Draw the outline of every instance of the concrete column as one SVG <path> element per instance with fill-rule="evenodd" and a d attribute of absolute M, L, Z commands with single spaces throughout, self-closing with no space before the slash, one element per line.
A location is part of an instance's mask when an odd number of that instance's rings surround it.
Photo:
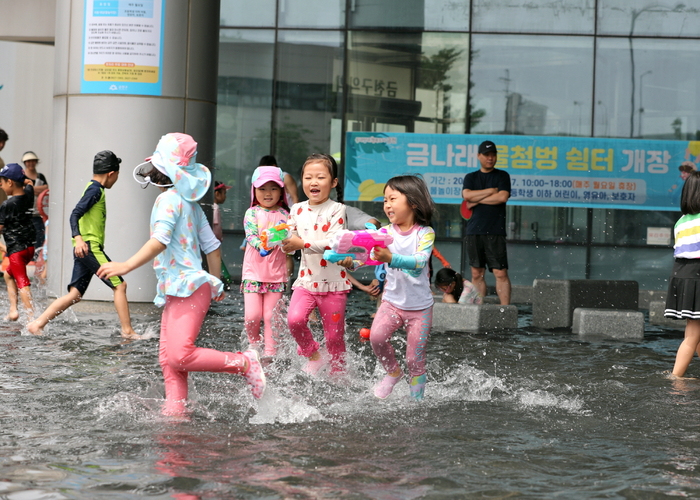
<path fill-rule="evenodd" d="M 162 96 L 80 94 L 85 0 L 57 0 L 54 89 L 54 147 L 51 172 L 49 246 L 49 290 L 52 295 L 62 295 L 70 281 L 73 263 L 69 221 L 70 214 L 91 177 L 93 156 L 100 150 L 109 149 L 122 159 L 120 179 L 107 193 L 107 216 L 105 250 L 112 260 L 123 261 L 139 249 L 149 238 L 149 220 L 153 201 L 160 192 L 153 186 L 143 191 L 132 177 L 133 168 L 152 153 L 160 137 L 169 132 L 183 132 L 192 135 L 198 143 L 198 161 L 212 168 L 214 154 L 218 61 L 219 0 L 166 0 L 165 5 L 163 60 L 161 70 Z M 147 265 L 126 276 L 129 301 L 150 302 L 155 295 L 156 281 L 151 265 Z M 112 291 L 94 277 L 84 299 L 112 301 Z"/>

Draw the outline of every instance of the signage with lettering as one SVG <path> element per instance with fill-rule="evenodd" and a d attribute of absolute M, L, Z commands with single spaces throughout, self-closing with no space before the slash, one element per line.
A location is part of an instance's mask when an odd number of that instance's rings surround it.
<path fill-rule="evenodd" d="M 509 204 L 522 205 L 642 209 L 678 211 L 684 178 L 678 168 L 683 161 L 700 162 L 700 142 L 528 136 L 348 132 L 345 159 L 346 184 L 345 198 L 356 201 L 382 200 L 384 183 L 391 177 L 407 173 L 421 173 L 437 203 L 460 203 L 464 175 L 480 168 L 477 153 L 478 145 L 485 140 L 491 140 L 497 144 L 498 160 L 496 167 L 510 173 L 512 189 Z"/>
<path fill-rule="evenodd" d="M 81 93 L 162 95 L 162 52 L 164 13 L 164 0 L 85 0 L 85 9 Z"/>

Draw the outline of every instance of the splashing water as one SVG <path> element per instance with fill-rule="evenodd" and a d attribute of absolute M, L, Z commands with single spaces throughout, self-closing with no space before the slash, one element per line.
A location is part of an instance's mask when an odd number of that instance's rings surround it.
<path fill-rule="evenodd" d="M 51 324 L 42 337 L 23 336 L 17 323 L 0 323 L 0 394 L 3 398 L 0 449 L 0 496 L 13 499 L 178 498 L 357 498 L 388 499 L 421 498 L 666 498 L 670 496 L 700 497 L 700 483 L 696 473 L 700 447 L 694 416 L 700 408 L 700 380 L 669 380 L 666 376 L 682 334 L 648 327 L 644 342 L 585 341 L 567 332 L 542 332 L 529 326 L 530 307 L 521 306 L 518 330 L 475 334 L 433 332 L 427 349 L 428 380 L 424 402 L 412 402 L 404 380 L 385 401 L 376 399 L 370 391 L 385 373 L 358 329 L 370 326 L 375 304 L 359 293 L 350 294 L 346 327 L 348 375 L 309 377 L 286 325 L 287 297 L 278 304 L 272 317 L 279 353 L 267 368 L 268 389 L 262 400 L 254 401 L 241 377 L 214 373 L 191 373 L 188 412 L 179 418 L 162 416 L 163 384 L 157 358 L 159 311 L 134 314 L 134 327 L 146 340 L 123 341 L 112 305 L 97 313 L 77 305 Z M 247 348 L 240 294 L 234 292 L 224 302 L 212 304 L 197 344 L 230 352 Z M 401 331 L 391 340 L 403 365 L 406 343 Z M 320 321 L 310 322 L 316 339 L 323 339 Z M 690 374 L 700 371 L 700 364 L 691 364 Z"/>

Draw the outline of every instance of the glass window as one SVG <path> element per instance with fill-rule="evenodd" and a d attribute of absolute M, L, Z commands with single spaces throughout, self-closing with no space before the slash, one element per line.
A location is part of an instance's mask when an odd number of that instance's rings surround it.
<path fill-rule="evenodd" d="M 426 0 L 424 7 L 424 26 L 426 30 L 445 31 L 468 31 L 470 19 L 469 2 L 465 1 L 461 2 L 452 0 Z"/>
<path fill-rule="evenodd" d="M 565 242 L 584 243 L 587 238 L 587 208 L 517 206 L 509 205 L 507 209 L 507 236 L 508 240 L 535 241 L 543 241 L 560 243 Z"/>
<path fill-rule="evenodd" d="M 276 0 L 256 0 L 253 2 L 246 0 L 221 0 L 220 9 L 220 26 L 227 26 L 254 27 L 275 27 L 275 18 Z"/>
<path fill-rule="evenodd" d="M 471 133 L 544 135 L 590 136 L 591 131 L 593 76 L 593 37 L 528 36 L 506 35 L 472 35 L 472 88 L 470 98 Z"/>
<path fill-rule="evenodd" d="M 350 0 L 350 28 L 404 28 L 453 31 L 469 31 L 469 1 L 439 0 Z"/>
<path fill-rule="evenodd" d="M 348 130 L 357 131 L 414 132 L 423 133 L 464 133 L 466 128 L 465 118 L 467 105 L 469 45 L 468 34 L 351 32 L 349 36 L 349 57 L 347 82 L 349 91 Z"/>
<path fill-rule="evenodd" d="M 697 140 L 695 131 L 700 130 L 700 67 L 697 63 L 700 58 L 700 40 L 686 40 L 599 38 L 596 56 L 596 104 L 595 135 L 615 137 L 639 137 L 672 140 Z"/>
<path fill-rule="evenodd" d="M 302 28 L 340 28 L 344 26 L 345 22 L 345 0 L 279 0 L 279 27 Z"/>
<path fill-rule="evenodd" d="M 434 216 L 432 226 L 438 238 L 448 238 L 459 239 L 463 237 L 464 229 L 463 219 L 460 212 L 460 204 L 438 204 L 438 216 Z"/>
<path fill-rule="evenodd" d="M 341 145 L 342 90 L 334 82 L 342 81 L 343 67 L 343 39 L 340 32 L 324 31 L 279 31 L 278 36 L 278 59 L 276 90 L 276 118 L 273 142 L 278 165 L 298 180 L 301 167 L 307 156 L 315 151 L 335 155 L 340 153 Z"/>
<path fill-rule="evenodd" d="M 513 285 L 526 286 L 532 286 L 534 279 L 585 279 L 586 248 L 582 246 L 556 245 L 535 245 L 508 243 L 508 254 L 509 276 Z M 493 283 L 492 273 L 487 273 L 487 282 Z"/>
<path fill-rule="evenodd" d="M 649 239 L 650 235 L 658 234 L 658 228 L 662 228 L 668 231 L 670 240 L 664 246 L 670 246 L 673 242 L 673 227 L 680 216 L 680 212 L 628 210 L 617 210 L 593 209 L 592 232 L 591 238 L 593 243 L 623 245 L 658 245 L 658 236 Z"/>
<path fill-rule="evenodd" d="M 591 268 L 590 279 L 621 280 L 636 280 L 639 284 L 639 288 L 643 290 L 666 290 L 668 286 L 668 281 L 673 265 L 673 251 L 665 248 L 642 248 L 604 247 L 604 248 L 591 248 Z"/>
<path fill-rule="evenodd" d="M 700 23 L 698 23 L 698 16 L 700 9 L 697 2 L 687 2 L 676 0 L 656 0 L 652 2 L 640 2 L 632 0 L 599 0 L 598 19 L 598 34 L 651 36 L 692 37 L 700 36 Z"/>
<path fill-rule="evenodd" d="M 223 229 L 240 229 L 243 216 L 250 203 L 250 178 L 260 156 L 270 153 L 270 141 L 274 47 L 274 32 L 265 30 L 220 30 L 216 149 L 216 179 L 232 186 L 221 212 Z"/>
<path fill-rule="evenodd" d="M 473 0 L 473 31 L 517 32 L 524 33 L 532 32 L 551 33 L 594 34 L 594 0 L 562 0 L 554 2 L 529 2 L 506 0 Z"/>
<path fill-rule="evenodd" d="M 434 247 L 450 265 L 450 267 L 460 273 L 460 267 L 462 247 L 461 242 L 441 241 L 436 241 Z M 435 274 L 436 272 L 443 268 L 441 261 L 437 257 L 433 256 L 432 260 L 433 272 L 433 283 Z M 469 267 L 467 267 L 465 273 L 461 275 L 466 279 L 471 280 L 471 271 Z"/>

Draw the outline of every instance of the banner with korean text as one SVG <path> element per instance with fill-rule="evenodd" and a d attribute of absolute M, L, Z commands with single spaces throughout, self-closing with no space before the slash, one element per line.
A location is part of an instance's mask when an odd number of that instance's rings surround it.
<path fill-rule="evenodd" d="M 158 96 L 162 94 L 162 53 L 164 26 L 164 0 L 85 0 L 85 7 L 81 93 L 86 94 L 101 93 L 105 94 L 154 95 Z"/>
<path fill-rule="evenodd" d="M 674 141 L 493 135 L 467 135 L 347 132 L 345 161 L 345 199 L 351 201 L 382 201 L 384 184 L 390 177 L 407 173 L 421 173 L 436 203 L 460 203 L 464 175 L 480 168 L 477 153 L 478 145 L 485 140 L 491 140 L 497 144 L 498 160 L 497 167 L 510 173 L 512 189 L 509 204 L 519 205 L 583 207 L 678 211 L 684 178 L 679 168 L 682 162 L 690 161 L 694 170 L 700 159 L 700 141 Z"/>

